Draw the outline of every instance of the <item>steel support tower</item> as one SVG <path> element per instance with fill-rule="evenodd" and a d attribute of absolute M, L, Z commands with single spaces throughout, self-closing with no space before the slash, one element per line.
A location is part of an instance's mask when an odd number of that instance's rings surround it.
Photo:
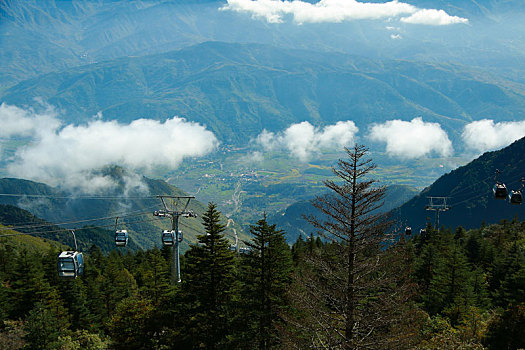
<path fill-rule="evenodd" d="M 429 203 L 425 208 L 426 210 L 435 211 L 436 213 L 436 229 L 439 230 L 439 213 L 442 211 L 446 211 L 450 209 L 450 207 L 447 203 L 447 198 L 449 197 L 427 197 L 428 201 L 429 199 Z"/>
<path fill-rule="evenodd" d="M 171 271 L 171 283 L 181 282 L 180 265 L 180 255 L 179 246 L 182 239 L 179 234 L 179 217 L 194 217 L 198 216 L 191 210 L 188 210 L 188 206 L 191 200 L 195 198 L 194 196 L 180 196 L 158 195 L 157 198 L 161 199 L 164 209 L 162 210 L 154 211 L 153 215 L 160 217 L 167 217 L 171 218 L 172 228 L 175 234 L 172 254 Z M 181 210 L 177 208 L 179 203 L 183 203 L 185 200 L 186 202 Z M 172 207 L 168 206 L 167 200 L 172 200 Z"/>

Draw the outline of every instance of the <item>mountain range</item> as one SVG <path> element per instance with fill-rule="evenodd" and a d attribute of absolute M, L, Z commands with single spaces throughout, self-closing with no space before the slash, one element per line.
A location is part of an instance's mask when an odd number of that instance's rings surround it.
<path fill-rule="evenodd" d="M 113 0 L 67 1 L 9 0 L 0 2 L 0 105 L 8 121 L 24 115 L 31 126 L 21 132 L 0 132 L 0 174 L 39 181 L 54 179 L 53 187 L 20 179 L 1 179 L 0 192 L 42 197 L 1 197 L 2 203 L 17 205 L 37 216 L 55 223 L 98 217 L 111 217 L 126 211 L 148 211 L 160 201 L 141 202 L 130 195 L 127 201 L 105 201 L 96 205 L 76 198 L 67 186 L 60 187 L 70 173 L 76 176 L 106 171 L 98 167 L 108 167 L 116 183 L 121 175 L 116 164 L 158 178 L 169 179 L 179 187 L 200 193 L 207 200 L 227 202 L 228 214 L 268 210 L 260 204 L 275 202 L 272 209 L 290 206 L 288 211 L 280 211 L 274 219 L 298 235 L 300 231 L 287 219 L 305 208 L 305 194 L 314 195 L 325 178 L 332 176 L 325 171 L 300 177 L 296 168 L 279 150 L 269 151 L 253 140 L 266 130 L 278 141 L 289 126 L 308 121 L 318 130 L 336 123 L 353 121 L 359 130 L 351 140 L 369 144 L 375 159 L 379 158 L 389 184 L 424 185 L 466 160 L 473 151 L 464 140 L 465 125 L 485 118 L 500 140 L 508 136 L 498 132 L 502 122 L 522 122 L 525 114 L 525 51 L 523 7 L 522 0 L 456 1 L 407 0 L 390 3 L 421 9 L 437 9 L 457 23 L 450 25 L 410 24 L 398 15 L 345 20 L 322 19 L 311 22 L 298 20 L 295 13 L 261 13 L 227 0 L 135 1 Z M 517 208 L 467 197 L 472 189 L 484 194 L 496 165 L 514 186 L 521 162 L 515 154 L 502 156 L 512 160 L 505 164 L 485 155 L 482 181 L 472 174 L 472 184 L 465 183 L 465 178 L 449 173 L 444 188 L 437 182 L 399 209 L 402 220 L 415 227 L 424 225 L 430 212 L 424 211 L 426 196 L 448 196 L 453 207 L 441 216 L 443 225 L 459 225 L 459 216 L 449 214 L 456 211 L 465 215 L 465 226 L 476 226 L 478 211 L 489 221 L 515 215 Z M 416 158 L 393 152 L 369 135 L 372 126 L 397 120 L 413 120 L 417 118 L 442 128 L 453 143 L 449 153 L 431 150 Z M 153 124 L 147 137 L 158 142 L 137 143 L 134 128 L 110 128 L 118 123 L 128 125 L 141 117 L 164 122 L 177 115 L 212 132 L 194 140 L 211 141 L 208 148 L 174 154 L 178 151 L 200 148 L 173 137 L 168 147 L 166 125 Z M 120 145 L 118 133 L 96 142 L 107 146 L 108 161 L 99 161 L 100 148 L 79 142 L 63 131 L 69 128 L 89 141 L 93 129 L 83 127 L 95 121 L 107 122 L 105 130 L 125 130 L 127 143 Z M 153 246 L 165 224 L 157 222 L 132 223 L 122 219 L 121 224 L 137 234 L 133 241 L 139 249 Z M 328 168 L 339 156 L 336 151 L 312 147 L 319 158 L 307 171 Z M 142 179 L 151 194 L 180 194 L 184 192 L 160 180 Z M 436 135 L 403 132 L 385 142 L 416 145 Z M 300 183 L 301 197 L 294 196 L 295 186 L 269 197 L 267 190 L 289 186 L 293 178 Z M 37 114 L 41 106 L 52 106 L 52 122 L 46 125 L 49 116 Z M 413 191 L 400 186 L 398 198 L 408 199 Z M 189 225 L 191 239 L 203 228 L 193 223 Z M 329 2 L 301 1 L 302 6 L 324 6 Z M 122 186 L 105 195 L 116 198 L 124 194 Z M 406 181 L 410 172 L 417 168 L 417 180 Z M 56 158 L 55 151 L 65 159 L 57 166 Z M 291 142 L 288 152 L 293 153 L 298 144 Z M 213 153 L 209 149 L 221 144 L 220 152 Z M 462 186 L 455 190 L 453 179 Z M 198 213 L 205 207 L 196 203 Z M 198 160 L 205 153 L 210 159 Z M 274 6 L 286 4 L 275 0 Z M 147 162 L 162 159 L 153 165 Z"/>
<path fill-rule="evenodd" d="M 281 131 L 291 124 L 307 121 L 315 125 L 325 125 L 352 119 L 364 132 L 373 123 L 380 123 L 388 120 L 421 117 L 426 121 L 440 123 L 454 141 L 458 139 L 464 125 L 471 121 L 486 118 L 498 121 L 516 120 L 525 114 L 525 84 L 514 82 L 493 74 L 460 65 L 391 60 L 375 60 L 343 54 L 324 53 L 302 50 L 290 50 L 255 44 L 233 44 L 209 42 L 167 53 L 138 57 L 127 57 L 45 74 L 19 83 L 0 92 L 0 100 L 10 105 L 29 106 L 38 98 L 58 108 L 70 123 L 84 123 L 101 111 L 104 119 L 127 123 L 139 118 L 163 119 L 178 116 L 203 124 L 215 134 L 220 141 L 228 144 L 245 145 L 265 129 L 274 132 Z"/>
<path fill-rule="evenodd" d="M 469 19 L 468 25 L 436 28 L 392 22 L 388 17 L 383 20 L 358 20 L 329 23 L 324 22 L 301 25 L 287 19 L 279 23 L 270 23 L 246 13 L 224 10 L 229 2 L 212 0 L 200 1 L 191 0 L 171 1 L 160 0 L 144 1 L 108 1 L 104 0 L 80 1 L 7 0 L 0 3 L 0 41 L 3 49 L 0 53 L 0 85 L 9 85 L 44 73 L 127 56 L 140 56 L 171 51 L 208 41 L 220 41 L 234 43 L 259 43 L 280 47 L 301 49 L 310 48 L 316 51 L 362 54 L 373 58 L 390 57 L 423 61 L 455 61 L 470 65 L 480 65 L 507 72 L 509 67 L 517 68 L 517 63 L 524 53 L 522 32 L 524 24 L 520 15 L 524 4 L 518 0 L 493 0 L 480 2 L 471 0 L 453 1 L 407 0 L 402 2 L 420 8 L 444 10 L 450 15 Z"/>

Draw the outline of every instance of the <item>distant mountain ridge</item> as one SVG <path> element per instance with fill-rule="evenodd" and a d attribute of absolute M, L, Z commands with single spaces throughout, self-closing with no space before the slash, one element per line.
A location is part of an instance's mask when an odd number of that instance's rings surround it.
<path fill-rule="evenodd" d="M 105 119 L 129 122 L 138 118 L 166 119 L 176 115 L 206 125 L 224 143 L 244 145 L 263 130 L 280 131 L 293 123 L 308 121 L 315 125 L 324 125 L 343 120 L 353 120 L 364 132 L 372 122 L 420 117 L 426 121 L 439 122 L 452 138 L 458 138 L 463 126 L 470 121 L 485 118 L 508 121 L 518 119 L 525 114 L 525 85 L 470 68 L 456 65 L 393 60 L 378 61 L 344 54 L 332 54 L 301 50 L 287 50 L 264 45 L 209 42 L 180 50 L 151 56 L 123 58 L 47 74 L 23 82 L 0 93 L 0 100 L 6 103 L 21 106 L 31 105 L 37 97 L 63 110 L 69 122 L 85 122 L 101 111 Z"/>
<path fill-rule="evenodd" d="M 507 201 L 497 200 L 493 198 L 492 188 L 494 184 L 494 177 L 496 169 L 502 171 L 497 180 L 506 183 L 508 190 L 518 190 L 521 186 L 520 179 L 525 176 L 525 137 L 500 150 L 486 153 L 464 166 L 458 168 L 442 176 L 418 195 L 394 211 L 399 220 L 415 229 L 425 227 L 427 220 L 435 225 L 435 212 L 424 209 L 429 202 L 427 198 L 431 196 L 440 197 L 448 197 L 449 210 L 441 213 L 440 218 L 440 226 L 448 227 L 453 229 L 458 226 L 466 228 L 475 228 L 480 226 L 483 222 L 487 224 L 497 223 L 501 220 L 511 220 L 516 216 L 521 220 L 525 219 L 525 204 L 519 205 L 512 205 Z"/>
<path fill-rule="evenodd" d="M 514 18 L 524 9 L 521 0 L 499 1 L 452 1 L 408 0 L 402 1 L 421 8 L 442 9 L 451 15 L 467 17 L 471 25 L 455 28 L 456 36 L 446 29 L 424 28 L 417 26 L 403 26 L 401 33 L 406 42 L 391 40 L 389 31 L 385 31 L 385 22 L 353 21 L 346 23 L 333 23 L 299 27 L 293 23 L 271 23 L 258 19 L 252 19 L 250 14 L 219 10 L 227 1 L 199 1 L 193 0 L 173 1 L 155 0 L 145 1 L 61 1 L 9 0 L 0 2 L 0 42 L 2 46 L 0 53 L 0 87 L 53 71 L 58 71 L 92 62 L 99 62 L 127 56 L 139 56 L 170 51 L 208 41 L 243 42 L 262 43 L 291 48 L 312 48 L 319 51 L 350 52 L 376 57 L 392 55 L 401 58 L 440 61 L 449 59 L 486 63 L 487 58 L 505 60 L 502 51 L 511 60 L 510 64 L 516 67 L 517 58 L 523 57 L 519 36 L 508 42 L 484 44 L 484 28 L 494 24 L 499 25 L 512 22 L 512 28 L 518 32 L 522 31 L 524 25 Z M 447 40 L 457 49 L 447 48 Z"/>
<path fill-rule="evenodd" d="M 312 204 L 311 200 L 299 201 L 291 205 L 282 212 L 269 216 L 269 222 L 276 225 L 278 229 L 284 230 L 287 241 L 292 244 L 301 236 L 304 240 L 311 235 L 318 236 L 314 227 L 304 219 L 303 215 L 312 215 L 318 218 L 320 213 Z M 387 212 L 407 201 L 417 194 L 417 189 L 404 185 L 391 185 L 386 187 L 384 200 L 384 204 L 380 209 L 381 212 Z"/>

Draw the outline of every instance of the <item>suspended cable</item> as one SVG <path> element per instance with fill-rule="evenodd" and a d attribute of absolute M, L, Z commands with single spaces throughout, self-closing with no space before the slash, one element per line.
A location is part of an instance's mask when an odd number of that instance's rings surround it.
<path fill-rule="evenodd" d="M 4 237 L 24 235 L 45 235 L 53 233 L 62 233 L 67 231 L 68 229 L 67 228 L 63 228 L 63 229 L 47 231 L 33 232 L 25 232 L 27 233 L 19 232 L 13 233 L 0 235 L 0 237 Z M 94 228 L 101 228 L 112 227 L 115 225 L 113 224 L 107 224 L 109 225 L 104 225 L 93 227 L 88 227 L 76 228 L 73 230 L 78 231 L 86 230 Z M 140 223 L 151 222 L 157 220 L 154 218 L 150 218 L 152 219 L 144 220 L 131 221 L 126 224 L 135 224 Z M 5 231 L 15 231 L 11 228 L 0 228 L 1 229 Z"/>
<path fill-rule="evenodd" d="M 19 197 L 36 198 L 59 199 L 97 200 L 117 200 L 136 199 L 155 200 L 158 198 L 155 196 L 65 196 L 43 195 L 17 194 L 0 193 L 0 197 Z"/>
<path fill-rule="evenodd" d="M 484 179 L 475 183 L 470 184 L 469 186 L 463 187 L 457 191 L 451 191 L 447 197 L 458 196 L 458 194 L 463 192 L 479 184 L 485 184 L 485 180 L 486 181 L 494 176 L 492 174 Z"/>
<path fill-rule="evenodd" d="M 22 225 L 9 227 L 16 230 L 21 229 L 34 228 L 50 226 L 59 226 L 73 224 L 83 223 L 95 221 L 109 220 L 110 219 L 114 220 L 117 216 L 121 218 L 129 217 L 136 215 L 133 213 L 138 213 L 147 214 L 151 212 L 145 210 L 148 210 L 158 206 L 154 205 L 148 207 L 139 209 L 129 212 L 118 214 L 111 216 L 92 218 L 80 220 L 72 221 L 68 221 L 60 223 L 50 223 L 42 224 L 26 225 Z M 6 225 L 13 225 L 11 224 L 3 224 Z M 31 222 L 28 223 L 31 224 Z"/>

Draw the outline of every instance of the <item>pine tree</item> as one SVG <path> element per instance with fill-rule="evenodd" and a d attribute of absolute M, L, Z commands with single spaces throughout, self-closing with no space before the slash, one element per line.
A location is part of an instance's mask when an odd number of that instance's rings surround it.
<path fill-rule="evenodd" d="M 451 316 L 452 323 L 456 324 L 464 310 L 474 302 L 474 298 L 470 283 L 470 270 L 465 253 L 461 247 L 452 241 L 449 247 L 441 252 L 428 292 L 424 297 L 425 304 L 428 311 L 433 314 L 443 311 L 443 309 L 448 308 L 448 312 Z"/>
<path fill-rule="evenodd" d="M 28 343 L 30 349 L 48 349 L 52 343 L 58 340 L 59 335 L 67 329 L 69 325 L 67 318 L 67 311 L 60 300 L 56 291 L 54 291 L 47 295 L 45 299 L 36 303 L 34 308 L 30 311 L 25 323 L 26 334 L 24 338 Z"/>
<path fill-rule="evenodd" d="M 186 346 L 193 348 L 203 347 L 209 349 L 227 348 L 227 337 L 230 331 L 229 326 L 228 308 L 231 300 L 234 280 L 234 254 L 229 248 L 230 244 L 224 236 L 225 225 L 221 223 L 220 214 L 214 203 L 209 203 L 208 209 L 203 215 L 203 224 L 206 233 L 198 236 L 198 244 L 191 246 L 185 257 L 185 268 L 182 288 L 183 302 L 187 304 L 188 308 L 183 316 L 185 320 L 187 342 Z"/>
<path fill-rule="evenodd" d="M 152 348 L 152 337 L 155 331 L 152 326 L 154 323 L 152 319 L 153 313 L 153 307 L 148 299 L 135 296 L 121 300 L 118 304 L 108 324 L 109 331 L 112 337 L 115 349 L 148 349 Z"/>
<path fill-rule="evenodd" d="M 280 343 L 278 331 L 278 327 L 283 326 L 282 315 L 289 306 L 287 291 L 291 283 L 291 276 L 293 265 L 291 251 L 284 237 L 284 231 L 276 229 L 276 225 L 269 225 L 265 216 L 249 229 L 253 237 L 251 241 L 244 243 L 250 248 L 250 252 L 243 260 L 241 270 L 241 279 L 243 283 L 243 290 L 241 296 L 243 303 L 242 322 L 245 326 L 244 339 L 246 345 L 252 349 L 265 349 L 278 348 Z"/>
<path fill-rule="evenodd" d="M 154 249 L 145 253 L 144 261 L 142 263 L 139 269 L 143 286 L 141 292 L 151 297 L 154 305 L 158 305 L 162 300 L 166 293 L 170 290 L 169 271 L 169 261 L 165 260 L 160 250 L 156 246 Z"/>

